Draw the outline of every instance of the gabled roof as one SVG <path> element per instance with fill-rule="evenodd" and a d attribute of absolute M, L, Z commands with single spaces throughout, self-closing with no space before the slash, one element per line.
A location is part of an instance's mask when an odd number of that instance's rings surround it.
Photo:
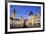
<path fill-rule="evenodd" d="M 11 20 L 14 20 L 12 19 L 14 18 L 10 17 Z"/>

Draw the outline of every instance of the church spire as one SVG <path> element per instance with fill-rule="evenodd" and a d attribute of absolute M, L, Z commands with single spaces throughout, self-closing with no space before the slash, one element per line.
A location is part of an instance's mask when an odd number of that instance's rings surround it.
<path fill-rule="evenodd" d="M 16 12 L 14 7 L 12 16 L 15 17 L 16 16 Z"/>
<path fill-rule="evenodd" d="M 16 13 L 15 8 L 13 9 L 13 13 Z"/>

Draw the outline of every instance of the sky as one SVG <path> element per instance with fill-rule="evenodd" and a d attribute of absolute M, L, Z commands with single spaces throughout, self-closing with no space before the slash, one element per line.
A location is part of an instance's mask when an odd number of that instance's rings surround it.
<path fill-rule="evenodd" d="M 32 11 L 34 15 L 35 14 L 39 14 L 41 11 L 41 7 L 39 6 L 27 6 L 15 5 L 10 5 L 10 15 L 11 17 L 14 10 L 15 8 L 16 14 L 16 18 L 23 17 L 24 18 L 28 18 L 30 12 Z"/>

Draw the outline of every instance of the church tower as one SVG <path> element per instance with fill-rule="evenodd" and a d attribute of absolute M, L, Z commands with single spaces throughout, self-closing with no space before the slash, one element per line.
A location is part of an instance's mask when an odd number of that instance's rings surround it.
<path fill-rule="evenodd" d="M 13 9 L 12 18 L 15 19 L 16 17 L 16 13 L 15 8 Z"/>

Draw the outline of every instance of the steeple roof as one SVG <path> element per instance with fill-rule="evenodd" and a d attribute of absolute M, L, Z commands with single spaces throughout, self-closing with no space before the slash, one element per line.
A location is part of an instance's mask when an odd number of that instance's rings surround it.
<path fill-rule="evenodd" d="M 30 11 L 29 16 L 33 15 L 33 11 Z"/>
<path fill-rule="evenodd" d="M 13 9 L 13 13 L 16 13 L 15 8 Z"/>

